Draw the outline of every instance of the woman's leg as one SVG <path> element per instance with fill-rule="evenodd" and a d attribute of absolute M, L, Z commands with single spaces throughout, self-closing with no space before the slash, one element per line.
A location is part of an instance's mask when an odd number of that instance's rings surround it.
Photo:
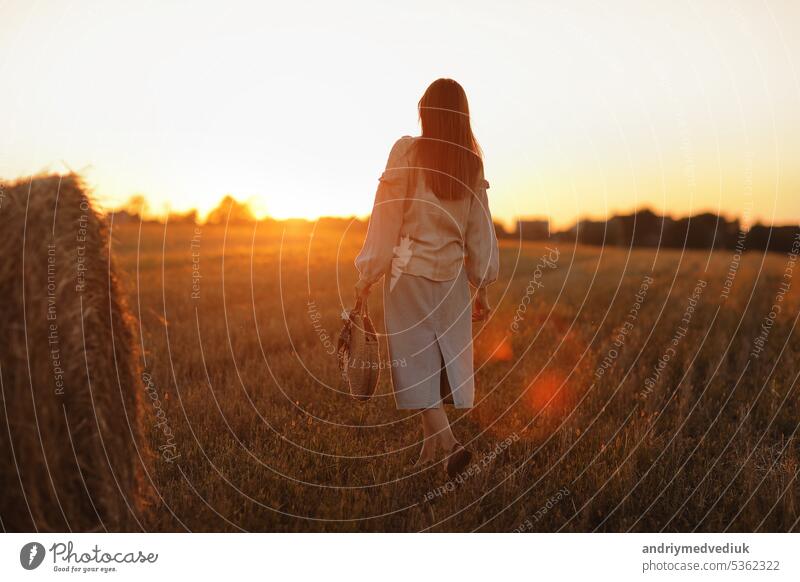
<path fill-rule="evenodd" d="M 422 422 L 424 439 L 422 448 L 418 462 L 426 462 L 435 460 L 438 447 L 447 453 L 457 444 L 448 421 L 446 413 L 443 407 L 425 409 L 422 413 Z"/>

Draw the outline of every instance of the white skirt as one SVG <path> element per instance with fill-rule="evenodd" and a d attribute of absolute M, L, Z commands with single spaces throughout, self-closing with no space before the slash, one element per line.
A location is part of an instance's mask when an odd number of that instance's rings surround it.
<path fill-rule="evenodd" d="M 392 366 L 391 375 L 397 409 L 420 409 L 438 407 L 445 403 L 451 403 L 457 408 L 469 408 L 473 406 L 474 396 L 471 300 L 467 278 L 463 268 L 457 277 L 449 281 L 435 281 L 405 273 L 399 276 L 392 290 L 387 276 L 384 280 L 384 301 L 385 323 Z"/>

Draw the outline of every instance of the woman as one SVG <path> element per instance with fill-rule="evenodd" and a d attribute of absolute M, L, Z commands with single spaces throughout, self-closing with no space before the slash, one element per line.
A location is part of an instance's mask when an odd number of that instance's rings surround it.
<path fill-rule="evenodd" d="M 355 294 L 365 299 L 372 285 L 385 275 L 384 288 L 385 321 L 391 361 L 405 361 L 407 365 L 391 367 L 392 380 L 397 409 L 420 409 L 424 436 L 421 452 L 415 466 L 420 466 L 436 461 L 440 450 L 447 455 L 446 469 L 452 477 L 463 471 L 472 455 L 455 440 L 442 404 L 451 403 L 457 408 L 472 408 L 474 401 L 471 321 L 483 321 L 489 314 L 486 287 L 496 280 L 498 273 L 498 246 L 487 199 L 481 150 L 471 130 L 468 102 L 462 86 L 450 79 L 439 79 L 429 86 L 418 105 L 422 136 L 400 138 L 393 147 L 377 191 L 366 240 L 355 262 L 360 275 Z M 472 314 L 469 283 L 476 289 Z"/>

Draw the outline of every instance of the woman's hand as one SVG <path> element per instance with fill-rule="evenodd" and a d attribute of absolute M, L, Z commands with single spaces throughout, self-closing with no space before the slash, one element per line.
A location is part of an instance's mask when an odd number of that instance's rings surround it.
<path fill-rule="evenodd" d="M 488 301 L 486 288 L 482 287 L 477 290 L 472 316 L 472 321 L 478 322 L 486 320 L 491 309 Z"/>
<path fill-rule="evenodd" d="M 370 289 L 372 285 L 366 282 L 361 278 L 357 283 L 355 287 L 355 292 L 356 298 L 365 298 L 369 295 Z"/>

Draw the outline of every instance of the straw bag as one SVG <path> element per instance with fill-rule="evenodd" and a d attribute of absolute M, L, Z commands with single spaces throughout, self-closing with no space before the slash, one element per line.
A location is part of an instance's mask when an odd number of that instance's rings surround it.
<path fill-rule="evenodd" d="M 366 401 L 373 395 L 378 383 L 380 368 L 380 351 L 378 337 L 368 313 L 367 301 L 359 297 L 353 309 L 349 311 L 339 337 L 337 353 L 338 364 L 345 385 L 349 390 L 351 395 L 358 400 Z"/>

